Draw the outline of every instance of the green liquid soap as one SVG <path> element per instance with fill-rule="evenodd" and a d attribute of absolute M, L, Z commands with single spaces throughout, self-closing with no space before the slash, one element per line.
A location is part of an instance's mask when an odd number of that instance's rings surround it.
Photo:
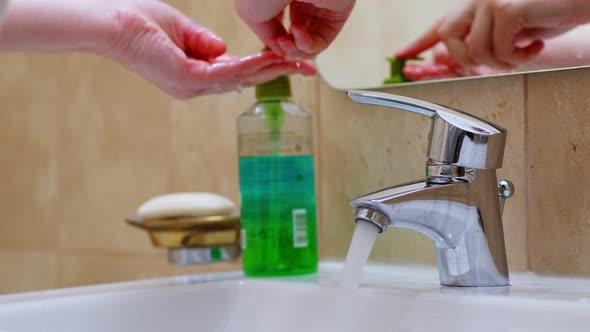
<path fill-rule="evenodd" d="M 240 175 L 243 261 L 244 271 L 247 276 L 280 276 L 313 273 L 317 271 L 318 254 L 314 168 L 313 155 L 267 155 L 265 156 L 241 157 L 239 161 Z"/>

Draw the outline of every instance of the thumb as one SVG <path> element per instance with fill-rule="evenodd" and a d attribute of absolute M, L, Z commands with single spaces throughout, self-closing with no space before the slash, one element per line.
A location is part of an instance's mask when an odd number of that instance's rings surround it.
<path fill-rule="evenodd" d="M 185 52 L 195 58 L 202 60 L 207 60 L 215 58 L 225 53 L 226 51 L 226 44 L 223 39 L 204 27 L 199 26 L 193 23 L 191 23 L 185 27 L 184 34 L 184 38 Z"/>

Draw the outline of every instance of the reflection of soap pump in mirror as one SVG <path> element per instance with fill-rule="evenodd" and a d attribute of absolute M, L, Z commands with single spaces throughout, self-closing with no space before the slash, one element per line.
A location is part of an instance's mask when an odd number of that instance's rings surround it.
<path fill-rule="evenodd" d="M 423 60 L 420 58 L 408 58 L 390 57 L 385 58 L 390 64 L 390 76 L 383 81 L 384 84 L 394 84 L 408 82 L 412 82 L 413 80 L 407 77 L 404 73 L 404 68 L 409 60 Z"/>

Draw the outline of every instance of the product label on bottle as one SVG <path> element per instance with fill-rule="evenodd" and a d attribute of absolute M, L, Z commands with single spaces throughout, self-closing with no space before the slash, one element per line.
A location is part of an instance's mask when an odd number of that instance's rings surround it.
<path fill-rule="evenodd" d="M 304 209 L 296 209 L 292 211 L 293 221 L 293 245 L 295 248 L 308 247 L 307 224 L 306 210 Z"/>

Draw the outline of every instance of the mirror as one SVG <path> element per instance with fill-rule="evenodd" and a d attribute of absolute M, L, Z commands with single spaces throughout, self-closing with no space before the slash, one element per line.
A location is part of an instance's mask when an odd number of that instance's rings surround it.
<path fill-rule="evenodd" d="M 373 88 L 384 86 L 384 80 L 390 76 L 390 64 L 385 58 L 391 56 L 398 50 L 418 37 L 436 21 L 464 2 L 464 0 L 414 0 L 410 1 L 396 0 L 357 0 L 356 7 L 341 33 L 332 45 L 315 60 L 322 78 L 334 88 L 343 89 Z M 584 47 L 590 52 L 590 42 L 585 45 L 590 29 L 590 24 L 572 30 L 557 38 L 547 41 L 542 54 L 528 64 L 509 72 L 500 72 L 483 69 L 459 76 L 480 76 L 586 66 L 590 64 L 590 57 L 584 54 Z M 428 51 L 421 55 L 421 60 L 415 63 L 427 63 L 433 59 L 432 51 Z M 549 50 L 556 50 L 553 54 L 545 55 Z"/>

